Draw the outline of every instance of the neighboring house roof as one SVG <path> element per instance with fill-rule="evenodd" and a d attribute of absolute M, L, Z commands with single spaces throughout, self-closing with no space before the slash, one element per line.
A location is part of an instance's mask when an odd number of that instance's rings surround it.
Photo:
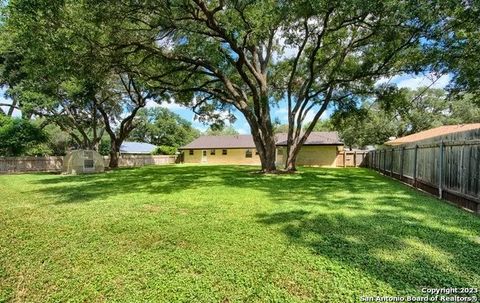
<path fill-rule="evenodd" d="M 480 123 L 474 123 L 472 124 L 446 125 L 424 131 L 403 137 L 392 140 L 385 143 L 385 145 L 395 146 L 398 145 L 411 143 L 428 139 L 453 133 L 462 132 L 476 129 L 480 129 Z"/>
<path fill-rule="evenodd" d="M 156 146 L 148 143 L 138 142 L 123 142 L 120 148 L 120 153 L 125 154 L 151 154 L 156 148 Z"/>
<path fill-rule="evenodd" d="M 251 135 L 229 135 L 225 136 L 202 136 L 180 149 L 214 149 L 243 148 L 255 148 L 255 144 Z M 312 132 L 304 145 L 343 145 L 339 137 L 337 132 Z M 287 133 L 276 134 L 276 144 L 281 146 L 286 145 Z"/>

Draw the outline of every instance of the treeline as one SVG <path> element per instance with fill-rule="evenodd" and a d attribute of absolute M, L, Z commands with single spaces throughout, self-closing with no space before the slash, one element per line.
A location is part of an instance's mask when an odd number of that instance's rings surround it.
<path fill-rule="evenodd" d="M 43 118 L 29 119 L 11 117 L 0 113 L 0 156 L 64 156 L 69 150 L 83 148 L 70 135 L 55 124 L 49 123 Z M 231 126 L 213 126 L 203 132 L 193 127 L 191 122 L 166 108 L 154 107 L 141 109 L 137 115 L 134 128 L 127 138 L 127 141 L 145 142 L 158 146 L 153 154 L 173 155 L 178 152 L 178 148 L 187 144 L 202 135 L 235 135 L 239 133 Z M 110 137 L 104 133 L 94 149 L 103 155 L 110 155 Z"/>

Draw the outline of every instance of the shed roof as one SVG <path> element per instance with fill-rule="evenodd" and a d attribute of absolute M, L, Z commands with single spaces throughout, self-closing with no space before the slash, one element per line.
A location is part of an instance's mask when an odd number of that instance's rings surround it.
<path fill-rule="evenodd" d="M 225 148 L 225 149 L 232 148 L 255 148 L 255 144 L 251 135 L 226 135 L 222 136 L 202 136 L 180 149 L 216 149 Z M 337 132 L 312 132 L 304 145 L 344 145 L 340 140 Z M 276 139 L 277 145 L 281 146 L 286 145 L 287 133 L 281 133 L 276 135 Z"/>
<path fill-rule="evenodd" d="M 140 142 L 123 142 L 120 148 L 120 153 L 127 154 L 151 154 L 156 148 L 156 146 L 152 144 Z"/>
<path fill-rule="evenodd" d="M 449 134 L 477 129 L 480 129 L 480 123 L 474 123 L 471 124 L 446 125 L 416 133 L 414 134 L 399 138 L 386 142 L 385 145 L 395 146 L 398 145 L 411 143 L 428 139 Z"/>

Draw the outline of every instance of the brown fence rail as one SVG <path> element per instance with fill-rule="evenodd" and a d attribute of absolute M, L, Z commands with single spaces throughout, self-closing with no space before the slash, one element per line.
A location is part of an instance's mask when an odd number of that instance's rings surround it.
<path fill-rule="evenodd" d="M 466 140 L 464 141 L 450 141 L 382 149 L 369 152 L 367 159 L 367 166 L 384 174 L 390 176 L 444 199 L 454 203 L 464 208 L 480 214 L 480 140 Z"/>
<path fill-rule="evenodd" d="M 11 173 L 36 172 L 61 172 L 63 165 L 63 157 L 48 156 L 46 157 L 0 157 L 0 174 Z M 122 155 L 119 160 L 119 167 L 136 167 L 148 165 L 161 165 L 174 164 L 176 160 L 176 156 L 160 155 Z M 104 157 L 105 165 L 108 166 L 109 161 L 109 157 Z"/>

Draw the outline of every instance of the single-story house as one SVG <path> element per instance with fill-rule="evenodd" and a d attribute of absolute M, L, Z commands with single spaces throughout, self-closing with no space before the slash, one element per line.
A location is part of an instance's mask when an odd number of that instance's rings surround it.
<path fill-rule="evenodd" d="M 232 164 L 260 165 L 260 159 L 251 135 L 229 135 L 227 136 L 202 136 L 187 145 L 180 148 L 183 154 L 183 163 Z M 300 151 L 297 161 L 297 165 L 335 167 L 338 153 L 343 150 L 344 146 L 339 137 L 337 132 L 312 132 Z M 276 161 L 277 165 L 283 165 L 286 157 L 287 134 L 284 133 L 276 135 L 277 148 L 276 155 Z"/>
<path fill-rule="evenodd" d="M 423 131 L 417 133 L 394 139 L 384 143 L 387 146 L 397 146 L 428 143 L 437 143 L 443 140 L 444 141 L 467 140 L 478 139 L 480 136 L 480 123 L 473 123 L 469 124 L 446 125 Z"/>
<path fill-rule="evenodd" d="M 152 144 L 140 142 L 129 142 L 125 141 L 127 142 L 123 142 L 120 148 L 120 154 L 129 155 L 143 155 L 150 154 L 155 151 L 155 149 L 158 147 Z"/>

